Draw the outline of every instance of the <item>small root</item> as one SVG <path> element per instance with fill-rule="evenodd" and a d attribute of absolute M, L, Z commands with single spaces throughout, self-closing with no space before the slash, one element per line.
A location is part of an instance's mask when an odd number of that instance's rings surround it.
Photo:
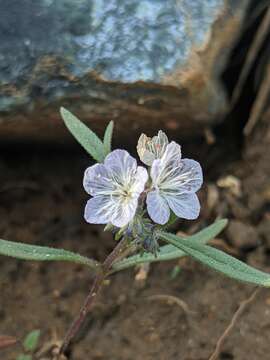
<path fill-rule="evenodd" d="M 177 297 L 172 295 L 158 294 L 159 295 L 154 295 L 147 297 L 147 300 L 159 300 L 166 301 L 169 305 L 174 304 L 178 305 L 184 312 L 187 315 L 194 315 L 197 313 L 189 309 L 188 305 L 181 299 Z"/>
<path fill-rule="evenodd" d="M 230 323 L 216 343 L 215 351 L 213 353 L 209 358 L 209 360 L 216 360 L 221 352 L 222 347 L 225 341 L 230 334 L 236 324 L 237 321 L 246 309 L 248 305 L 252 303 L 255 299 L 260 290 L 260 288 L 256 288 L 249 297 L 241 302 L 237 310 L 234 314 L 232 318 Z"/>
<path fill-rule="evenodd" d="M 55 331 L 53 331 L 51 340 L 50 340 L 43 344 L 42 348 L 37 352 L 35 354 L 34 359 L 37 360 L 48 360 L 46 359 L 55 360 L 66 360 L 68 359 L 64 356 L 60 355 L 60 352 L 61 342 L 58 337 Z"/>

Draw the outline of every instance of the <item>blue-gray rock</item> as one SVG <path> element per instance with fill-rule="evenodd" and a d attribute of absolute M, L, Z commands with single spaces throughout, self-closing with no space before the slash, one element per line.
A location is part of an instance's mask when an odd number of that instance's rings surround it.
<path fill-rule="evenodd" d="M 124 133 L 131 129 L 143 130 L 159 127 L 180 128 L 183 136 L 200 132 L 203 128 L 216 122 L 226 110 L 226 97 L 219 80 L 230 50 L 240 34 L 241 26 L 249 0 L 75 0 L 0 0 L 0 138 L 49 139 L 58 138 L 64 133 L 58 110 L 59 106 L 63 105 L 97 128 L 103 128 L 108 119 L 115 119 L 119 129 Z"/>

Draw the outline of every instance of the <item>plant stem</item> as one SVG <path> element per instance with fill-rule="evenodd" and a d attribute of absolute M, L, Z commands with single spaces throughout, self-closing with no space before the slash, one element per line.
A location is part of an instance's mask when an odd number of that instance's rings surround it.
<path fill-rule="evenodd" d="M 128 246 L 128 241 L 124 238 L 119 241 L 119 242 L 112 252 L 108 256 L 105 260 L 102 265 L 102 269 L 96 274 L 95 278 L 89 293 L 78 315 L 73 322 L 67 332 L 65 336 L 58 355 L 64 354 L 73 338 L 76 336 L 84 321 L 87 315 L 92 308 L 96 298 L 102 287 L 103 282 L 109 273 L 110 269 L 113 264 Z"/>

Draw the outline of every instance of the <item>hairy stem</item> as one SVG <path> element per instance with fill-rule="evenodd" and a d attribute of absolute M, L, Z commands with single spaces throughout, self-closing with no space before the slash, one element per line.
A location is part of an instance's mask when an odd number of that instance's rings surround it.
<path fill-rule="evenodd" d="M 94 279 L 92 286 L 88 295 L 78 315 L 73 322 L 67 332 L 62 343 L 59 354 L 64 354 L 67 350 L 70 343 L 77 334 L 81 327 L 84 322 L 87 315 L 92 308 L 97 296 L 101 289 L 104 281 L 106 277 L 107 277 L 114 262 L 122 255 L 123 251 L 127 249 L 128 245 L 127 241 L 124 237 L 117 245 L 114 249 L 108 256 L 103 263 L 101 271 L 98 272 Z"/>

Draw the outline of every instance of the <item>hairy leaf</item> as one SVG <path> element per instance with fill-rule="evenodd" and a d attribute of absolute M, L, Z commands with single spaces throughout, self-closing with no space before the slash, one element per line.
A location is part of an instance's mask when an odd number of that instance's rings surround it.
<path fill-rule="evenodd" d="M 111 152 L 112 138 L 113 133 L 114 123 L 113 121 L 110 121 L 105 131 L 103 142 L 104 146 L 104 152 L 105 156 L 109 154 Z"/>
<path fill-rule="evenodd" d="M 189 240 L 180 238 L 176 235 L 164 232 L 159 232 L 159 237 L 164 240 L 178 248 L 195 259 L 211 268 L 237 280 L 254 284 L 261 286 L 268 287 L 270 286 L 270 274 L 261 271 L 256 269 L 233 257 L 217 249 L 207 245 L 200 244 L 197 242 L 193 242 Z"/>
<path fill-rule="evenodd" d="M 99 267 L 99 263 L 91 259 L 87 258 L 75 253 L 61 249 L 26 244 L 17 242 L 13 242 L 5 240 L 0 239 L 0 255 L 3 255 L 25 260 L 40 261 L 67 261 L 81 264 L 86 265 L 94 270 L 95 270 Z"/>
<path fill-rule="evenodd" d="M 60 112 L 66 126 L 71 133 L 75 138 L 83 147 L 95 160 L 99 162 L 103 162 L 105 157 L 104 147 L 103 143 L 98 136 L 83 123 L 75 116 L 65 108 L 61 107 Z"/>

